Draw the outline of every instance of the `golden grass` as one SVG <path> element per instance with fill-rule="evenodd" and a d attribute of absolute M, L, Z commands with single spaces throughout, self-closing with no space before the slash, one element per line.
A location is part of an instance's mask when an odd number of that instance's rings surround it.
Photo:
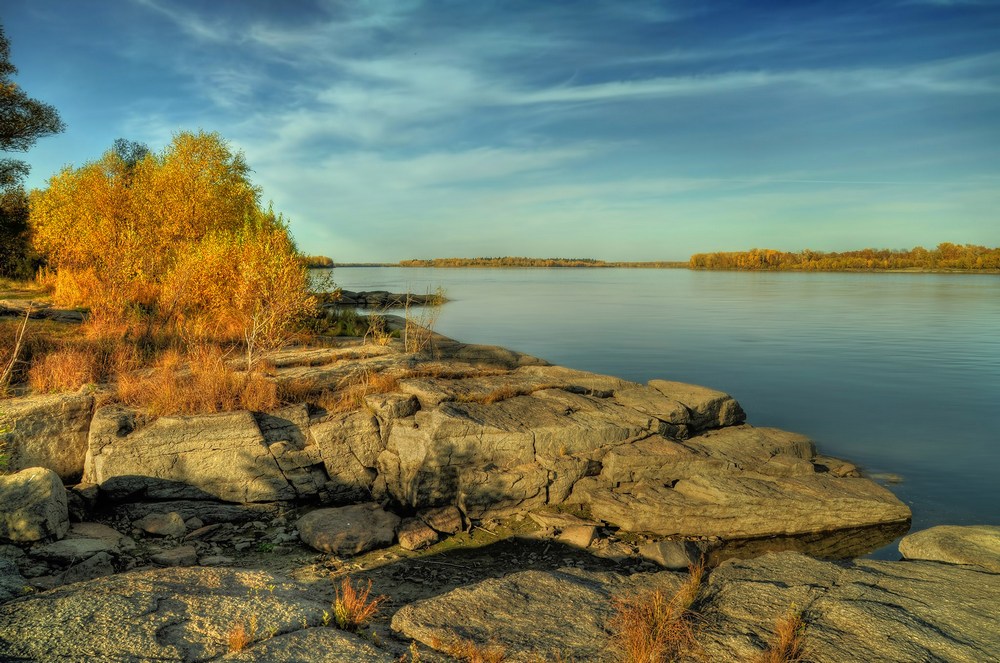
<path fill-rule="evenodd" d="M 370 597 L 372 584 L 370 579 L 367 585 L 363 587 L 359 584 L 356 589 L 349 576 L 345 576 L 342 580 L 341 585 L 336 591 L 336 595 L 332 608 L 334 618 L 339 628 L 351 632 L 356 632 L 377 614 L 379 605 L 388 597 L 382 596 Z"/>
<path fill-rule="evenodd" d="M 431 642 L 432 648 L 442 652 L 453 658 L 470 663 L 500 663 L 506 659 L 506 651 L 504 647 L 495 644 L 489 645 L 480 645 L 470 640 L 464 639 L 458 639 L 448 642 L 444 642 L 434 637 Z"/>
<path fill-rule="evenodd" d="M 768 643 L 767 648 L 754 659 L 754 663 L 800 663 L 805 660 L 805 653 L 804 638 L 806 626 L 800 613 L 791 611 L 776 620 L 774 636 Z"/>
<path fill-rule="evenodd" d="M 460 395 L 455 402 L 464 403 L 492 404 L 512 398 L 528 395 L 538 391 L 555 388 L 559 388 L 559 385 L 549 384 L 544 384 L 521 386 L 511 384 L 504 385 L 484 394 Z"/>
<path fill-rule="evenodd" d="M 658 663 L 662 661 L 675 660 L 698 649 L 694 617 L 693 606 L 698 597 L 704 572 L 704 564 L 689 567 L 689 578 L 669 597 L 661 590 L 651 590 L 624 597 L 617 597 L 612 600 L 615 613 L 608 625 L 612 633 L 612 639 L 622 663 Z"/>
<path fill-rule="evenodd" d="M 31 366 L 28 373 L 28 384 L 35 391 L 44 392 L 74 391 L 86 384 L 97 383 L 102 376 L 101 358 L 96 351 L 79 348 L 67 347 L 45 355 Z"/>
<path fill-rule="evenodd" d="M 235 370 L 227 365 L 224 354 L 216 348 L 204 347 L 184 356 L 176 351 L 167 351 L 160 356 L 153 369 L 144 374 L 120 373 L 117 380 L 117 398 L 127 405 L 144 409 L 155 415 L 184 414 L 200 414 L 240 410 L 265 411 L 276 408 L 279 404 L 277 385 L 260 373 Z"/>
<path fill-rule="evenodd" d="M 252 640 L 244 624 L 241 623 L 232 628 L 227 635 L 227 642 L 229 654 L 243 651 Z"/>

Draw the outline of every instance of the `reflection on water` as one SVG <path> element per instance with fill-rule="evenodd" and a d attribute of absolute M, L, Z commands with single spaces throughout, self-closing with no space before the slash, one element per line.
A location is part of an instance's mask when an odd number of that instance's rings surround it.
<path fill-rule="evenodd" d="M 914 530 L 937 524 L 1000 524 L 1000 491 L 994 477 L 1000 466 L 1000 277 L 993 275 L 734 273 L 677 270 L 574 269 L 444 269 L 346 268 L 334 270 L 334 280 L 346 289 L 427 292 L 443 286 L 450 301 L 443 307 L 436 330 L 459 340 L 510 347 L 570 367 L 614 375 L 641 382 L 657 377 L 701 384 L 729 392 L 741 402 L 753 424 L 779 427 L 810 435 L 824 454 L 846 457 L 871 472 L 897 474 L 903 481 L 888 487 L 914 510 Z M 898 553 L 890 546 L 876 555 L 891 559 Z"/>

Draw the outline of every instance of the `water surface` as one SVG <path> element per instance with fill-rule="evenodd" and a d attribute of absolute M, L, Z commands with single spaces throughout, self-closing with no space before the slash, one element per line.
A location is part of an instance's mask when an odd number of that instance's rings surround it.
<path fill-rule="evenodd" d="M 656 377 L 699 384 L 729 392 L 744 406 L 750 423 L 801 432 L 814 439 L 822 453 L 847 458 L 871 473 L 897 473 L 903 481 L 888 487 L 913 509 L 913 530 L 940 524 L 1000 524 L 1000 425 L 1000 277 L 994 275 L 694 272 L 689 270 L 340 268 L 332 275 L 337 284 L 351 290 L 431 291 L 443 286 L 450 301 L 443 307 L 435 330 L 464 342 L 502 345 L 562 365 L 643 382 Z M 895 558 L 893 546 L 876 553 L 878 557 Z"/>

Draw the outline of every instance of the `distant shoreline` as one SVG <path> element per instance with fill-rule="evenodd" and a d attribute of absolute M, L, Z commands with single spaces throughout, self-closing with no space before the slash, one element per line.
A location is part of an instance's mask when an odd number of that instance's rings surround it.
<path fill-rule="evenodd" d="M 310 266 L 311 269 L 361 268 L 454 269 L 607 269 L 611 268 L 622 269 L 683 269 L 691 271 L 717 272 L 790 273 L 857 273 L 880 274 L 979 274 L 1000 275 L 1000 269 L 969 269 L 947 268 L 940 269 L 918 268 L 902 268 L 888 269 L 866 268 L 822 269 L 753 269 L 692 267 L 684 262 L 672 264 L 630 263 L 608 263 L 597 265 L 575 265 L 569 266 L 555 265 L 406 265 L 399 263 L 348 263 L 325 266 Z"/>

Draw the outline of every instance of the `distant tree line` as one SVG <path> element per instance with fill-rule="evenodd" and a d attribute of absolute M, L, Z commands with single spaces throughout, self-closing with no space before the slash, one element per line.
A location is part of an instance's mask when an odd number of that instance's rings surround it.
<path fill-rule="evenodd" d="M 321 269 L 334 268 L 334 262 L 330 257 L 319 255 L 305 255 L 300 257 L 300 259 L 303 265 L 308 268 Z"/>
<path fill-rule="evenodd" d="M 589 258 L 544 258 L 508 257 L 446 258 L 440 258 L 428 260 L 404 260 L 397 264 L 402 267 L 437 267 L 441 268 L 464 267 L 482 267 L 495 268 L 518 267 L 569 267 L 573 268 L 586 267 L 609 268 L 668 268 L 687 267 L 687 263 L 681 262 L 611 262 Z"/>
<path fill-rule="evenodd" d="M 702 253 L 692 255 L 688 266 L 693 269 L 761 271 L 869 271 L 892 270 L 930 270 L 993 271 L 1000 270 L 1000 248 L 990 248 L 971 244 L 959 245 L 945 242 L 930 250 L 918 246 L 908 250 L 866 248 L 861 250 L 845 252 L 823 252 L 808 250 L 797 252 L 785 252 L 769 249 L 753 249 L 749 251 Z"/>

